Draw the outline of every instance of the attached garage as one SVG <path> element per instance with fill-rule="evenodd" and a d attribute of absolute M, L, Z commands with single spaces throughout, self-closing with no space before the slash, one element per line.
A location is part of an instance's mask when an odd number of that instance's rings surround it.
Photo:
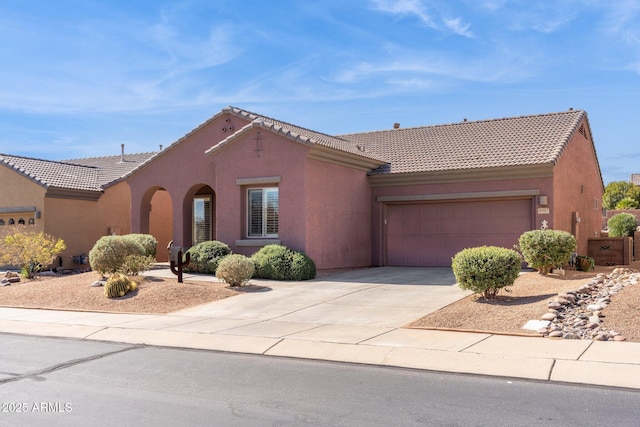
<path fill-rule="evenodd" d="M 386 222 L 385 231 L 386 253 L 386 265 L 397 266 L 450 266 L 452 257 L 460 250 L 470 247 L 489 245 L 511 248 L 518 242 L 518 237 L 524 232 L 533 229 L 533 198 L 528 198 L 493 200 L 416 202 L 412 203 L 390 203 L 386 205 Z"/>

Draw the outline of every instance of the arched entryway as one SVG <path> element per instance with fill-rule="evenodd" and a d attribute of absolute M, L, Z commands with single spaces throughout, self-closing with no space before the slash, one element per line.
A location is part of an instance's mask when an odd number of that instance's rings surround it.
<path fill-rule="evenodd" d="M 168 261 L 168 251 L 166 250 L 168 243 L 173 239 L 173 203 L 170 195 L 168 191 L 161 187 L 152 187 L 146 191 L 142 199 L 140 212 L 141 218 L 140 223 L 141 227 L 140 232 L 151 234 L 157 239 L 158 243 L 156 257 L 157 261 L 162 262 Z"/>
<path fill-rule="evenodd" d="M 216 203 L 215 192 L 209 185 L 199 184 L 191 187 L 185 197 L 183 204 L 183 216 L 184 220 L 183 227 L 183 240 L 186 246 L 190 246 L 202 242 L 216 239 L 215 225 L 216 219 L 215 212 Z"/>

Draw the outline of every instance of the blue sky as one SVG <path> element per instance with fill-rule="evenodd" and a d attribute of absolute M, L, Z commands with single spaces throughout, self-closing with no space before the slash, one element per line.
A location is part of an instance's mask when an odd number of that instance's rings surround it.
<path fill-rule="evenodd" d="M 628 180 L 631 173 L 640 173 L 640 147 L 634 125 L 640 114 L 640 0 L 347 0 L 337 1 L 271 0 L 218 1 L 110 0 L 1 0 L 0 5 L 0 152 L 55 160 L 119 154 L 123 142 L 128 153 L 154 151 L 173 142 L 229 104 L 330 134 L 390 129 L 395 121 L 406 127 L 564 111 L 571 107 L 588 113 L 605 183 L 615 180 Z"/>

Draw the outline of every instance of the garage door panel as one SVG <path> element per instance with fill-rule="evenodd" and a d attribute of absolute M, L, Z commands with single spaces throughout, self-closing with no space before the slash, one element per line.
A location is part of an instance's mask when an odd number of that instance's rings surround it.
<path fill-rule="evenodd" d="M 387 255 L 386 264 L 391 265 L 422 266 L 450 266 L 452 257 L 460 250 L 470 247 L 490 245 L 512 248 L 522 233 L 532 228 L 532 201 L 528 199 L 514 200 L 468 201 L 389 205 L 387 211 L 386 245 Z"/>

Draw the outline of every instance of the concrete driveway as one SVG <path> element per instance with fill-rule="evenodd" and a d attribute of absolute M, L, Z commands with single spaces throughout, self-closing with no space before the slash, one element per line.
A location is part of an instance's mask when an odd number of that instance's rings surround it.
<path fill-rule="evenodd" d="M 460 290 L 450 268 L 427 268 L 381 267 L 346 272 L 320 279 L 302 282 L 282 282 L 253 280 L 252 283 L 266 287 L 265 291 L 253 292 L 172 313 L 171 318 L 187 317 L 200 319 L 194 322 L 167 325 L 167 329 L 195 332 L 280 338 L 284 337 L 307 340 L 349 343 L 357 343 L 396 329 L 469 294 Z"/>

